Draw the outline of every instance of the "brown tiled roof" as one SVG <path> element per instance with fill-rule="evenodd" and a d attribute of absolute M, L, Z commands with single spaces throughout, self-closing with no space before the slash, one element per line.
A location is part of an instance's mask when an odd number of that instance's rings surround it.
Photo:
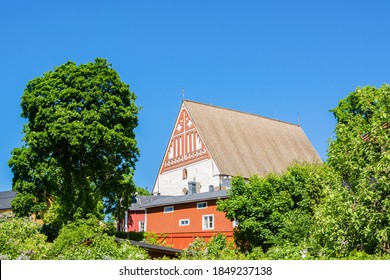
<path fill-rule="evenodd" d="M 279 173 L 283 171 L 291 164 L 296 161 L 305 162 L 320 162 L 321 160 L 314 148 L 300 126 L 259 116 L 191 101 L 185 100 L 183 102 L 196 126 L 202 138 L 217 166 L 222 174 L 235 176 L 238 175 L 248 178 L 252 175 L 264 175 L 273 172 Z"/>

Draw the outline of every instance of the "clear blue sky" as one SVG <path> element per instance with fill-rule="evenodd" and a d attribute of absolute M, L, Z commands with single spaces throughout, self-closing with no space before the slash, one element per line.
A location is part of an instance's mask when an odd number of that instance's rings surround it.
<path fill-rule="evenodd" d="M 12 189 L 12 174 L 8 166 L 11 150 L 22 145 L 22 128 L 25 121 L 21 118 L 20 98 L 28 81 L 70 60 L 78 64 L 93 61 L 97 56 L 106 58 L 138 97 L 137 104 L 142 107 L 137 134 L 141 154 L 135 175 L 136 184 L 151 189 L 168 142 L 181 101 L 181 88 L 185 87 L 185 98 L 295 123 L 299 111 L 303 129 L 322 158 L 326 159 L 327 142 L 333 135 L 335 121 L 329 110 L 358 86 L 372 85 L 377 86 L 390 82 L 390 1 L 332 1 L 254 1 L 197 1 L 82 0 L 52 1 L 0 0 L 0 133 L 0 190 Z"/>

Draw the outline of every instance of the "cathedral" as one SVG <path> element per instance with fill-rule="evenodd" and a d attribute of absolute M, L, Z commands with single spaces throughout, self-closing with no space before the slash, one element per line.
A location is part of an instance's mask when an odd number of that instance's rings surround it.
<path fill-rule="evenodd" d="M 253 175 L 265 176 L 270 173 L 281 173 L 294 162 L 306 162 L 310 163 L 321 162 L 320 158 L 300 126 L 293 124 L 256 115 L 186 100 L 182 104 L 152 191 L 154 195 L 166 195 L 173 196 L 222 190 L 229 188 L 231 178 L 238 175 L 248 178 Z"/>

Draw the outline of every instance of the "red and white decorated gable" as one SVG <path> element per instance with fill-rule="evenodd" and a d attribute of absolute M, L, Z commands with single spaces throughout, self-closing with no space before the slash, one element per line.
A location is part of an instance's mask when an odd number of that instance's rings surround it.
<path fill-rule="evenodd" d="M 162 174 L 168 171 L 183 167 L 196 162 L 211 158 L 210 154 L 207 149 L 190 116 L 184 105 L 183 105 L 180 112 L 173 132 L 166 152 L 160 174 Z"/>

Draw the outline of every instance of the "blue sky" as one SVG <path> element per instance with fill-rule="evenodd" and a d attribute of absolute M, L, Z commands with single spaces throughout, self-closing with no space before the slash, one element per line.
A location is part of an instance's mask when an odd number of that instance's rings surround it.
<path fill-rule="evenodd" d="M 329 110 L 337 106 L 338 101 L 359 86 L 378 86 L 389 82 L 390 66 L 390 1 L 299 1 L 202 1 L 187 1 L 77 0 L 57 1 L 0 0 L 0 107 L 0 191 L 12 188 L 12 174 L 8 166 L 11 150 L 22 145 L 22 128 L 25 120 L 21 118 L 20 98 L 28 81 L 70 60 L 78 64 L 92 61 L 98 57 L 105 57 L 138 97 L 136 104 L 142 108 L 136 133 L 141 153 L 135 174 L 136 184 L 151 190 L 181 103 L 181 89 L 185 87 L 185 98 L 295 123 L 299 112 L 302 127 L 321 157 L 325 160 L 328 140 L 333 136 L 335 121 Z"/>

